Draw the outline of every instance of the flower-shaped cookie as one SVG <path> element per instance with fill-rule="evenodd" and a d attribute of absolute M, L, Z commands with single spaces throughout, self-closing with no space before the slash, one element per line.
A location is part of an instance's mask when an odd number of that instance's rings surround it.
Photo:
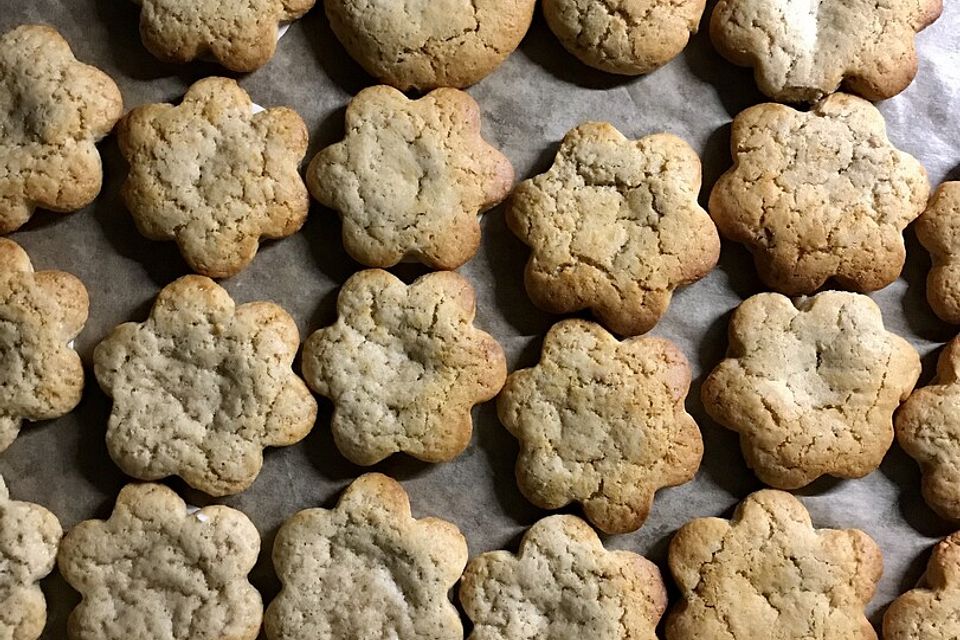
<path fill-rule="evenodd" d="M 304 383 L 291 369 L 299 344 L 299 334 L 293 319 L 280 307 L 270 302 L 257 302 L 236 306 L 227 292 L 211 280 L 200 276 L 184 276 L 161 291 L 146 322 L 120 324 L 94 351 L 95 374 L 103 390 L 114 399 L 106 437 L 109 454 L 127 474 L 149 481 L 177 474 L 193 487 L 215 496 L 239 493 L 253 483 L 263 465 L 263 447 L 292 445 L 307 435 L 314 423 L 318 406 Z"/>
<path fill-rule="evenodd" d="M 349 278 L 338 296 L 338 322 L 311 335 L 303 349 L 303 376 L 314 391 L 333 400 L 332 429 L 336 445 L 343 454 L 356 464 L 372 465 L 399 451 L 429 462 L 450 461 L 467 447 L 472 433 L 471 407 L 495 397 L 506 379 L 505 353 L 493 337 L 474 326 L 475 294 L 468 281 L 454 272 L 437 272 L 424 275 L 409 286 L 384 270 L 365 270 Z"/>
<path fill-rule="evenodd" d="M 257 560 L 261 541 L 257 529 L 242 512 L 217 504 L 193 512 L 173 490 L 158 484 L 131 484 L 122 488 L 109 520 L 85 520 L 65 535 L 57 560 L 60 573 L 84 598 L 69 617 L 69 635 L 74 640 L 254 640 L 258 636 L 263 610 L 260 594 L 246 579 Z"/>
<path fill-rule="evenodd" d="M 763 482 L 784 490 L 803 487 L 822 475 L 859 479 L 877 468 L 893 440 L 893 412 L 911 392 L 920 374 L 920 357 L 909 343 L 884 329 L 880 310 L 870 298 L 857 294 L 831 291 L 795 301 L 775 293 L 757 294 L 741 304 L 730 321 L 728 356 L 712 371 L 701 388 L 705 410 L 722 425 L 740 434 L 740 442 L 747 462 Z"/>
<path fill-rule="evenodd" d="M 511 190 L 514 174 L 509 160 L 481 138 L 479 106 L 467 93 L 453 89 L 440 89 L 414 101 L 391 87 L 377 86 L 361 91 L 346 108 L 346 139 L 319 152 L 307 170 L 307 182 L 314 197 L 340 214 L 343 224 L 343 240 L 346 250 L 355 260 L 372 267 L 390 267 L 405 259 L 414 259 L 437 269 L 455 269 L 469 260 L 478 250 L 481 231 L 477 215 L 501 202 Z"/>
<path fill-rule="evenodd" d="M 566 313 L 589 308 L 605 326 L 622 335 L 636 335 L 650 330 L 666 310 L 675 287 L 703 278 L 718 261 L 720 243 L 715 226 L 697 202 L 701 181 L 700 160 L 683 140 L 668 134 L 651 135 L 634 142 L 606 123 L 585 123 L 570 131 L 564 138 L 551 170 L 521 183 L 512 196 L 506 223 L 532 251 L 525 273 L 527 291 L 536 305 L 552 313 Z"/>
<path fill-rule="evenodd" d="M 666 640 L 751 640 L 762 638 L 837 640 L 876 640 L 876 634 L 864 614 L 864 607 L 870 601 L 882 572 L 882 556 L 878 545 L 866 534 L 858 530 L 814 529 L 808 512 L 796 498 L 782 491 L 766 490 L 751 494 L 739 505 L 731 521 L 718 518 L 699 518 L 682 527 L 670 543 L 668 563 L 683 598 L 667 615 Z"/>
<path fill-rule="evenodd" d="M 754 68 L 755 77 L 761 91 L 778 101 L 792 102 L 817 100 L 842 86 L 871 100 L 881 100 L 898 94 L 908 86 L 916 74 L 918 64 L 914 41 L 915 34 L 936 20 L 942 9 L 942 0 L 886 0 L 882 2 L 854 2 L 842 0 L 720 0 L 714 9 L 710 27 L 711 38 L 718 51 L 733 63 Z"/>
<path fill-rule="evenodd" d="M 870 292 L 890 284 L 900 274 L 906 256 L 902 230 L 925 209 L 930 185 L 923 167 L 911 156 L 894 148 L 886 136 L 884 119 L 876 107 L 861 98 L 835 93 L 805 113 L 779 104 L 760 104 L 741 112 L 733 122 L 731 146 L 735 164 L 715 183 L 708 208 L 723 236 L 746 245 L 753 254 L 760 276 L 769 287 L 789 295 L 813 293 L 832 277 L 841 287 Z"/>
<path fill-rule="evenodd" d="M 573 516 L 552 516 L 539 521 L 524 534 L 518 556 L 502 550 L 485 553 L 469 562 L 460 587 L 460 601 L 475 626 L 469 640 L 521 640 L 573 638 L 596 640 L 656 640 L 656 626 L 667 606 L 667 594 L 658 568 L 642 556 L 628 551 L 606 551 L 597 535 L 585 522 Z"/>
<path fill-rule="evenodd" d="M 80 402 L 84 381 L 82 361 L 70 344 L 82 329 L 88 317 L 88 295 L 82 283 L 73 275 L 59 271 L 35 272 L 25 251 L 13 241 L 0 238 L 0 391 L 0 451 L 6 449 L 18 435 L 23 420 L 36 421 L 57 418 L 70 412 Z"/>
<path fill-rule="evenodd" d="M 280 107 L 254 113 L 250 97 L 232 79 L 206 78 L 191 86 L 180 105 L 152 104 L 135 108 L 120 122 L 119 135 L 120 149 L 131 168 L 123 189 L 124 200 L 141 232 L 151 240 L 175 240 L 191 269 L 211 277 L 229 277 L 244 269 L 256 255 L 260 238 L 283 238 L 296 232 L 305 222 L 310 199 L 299 173 L 299 164 L 307 150 L 307 129 L 302 119 L 291 109 Z"/>
<path fill-rule="evenodd" d="M 264 619 L 266 635 L 271 640 L 371 640 L 389 638 L 396 640 L 463 640 L 463 631 L 459 616 L 447 594 L 460 577 L 468 557 L 467 542 L 454 524 L 435 518 L 413 519 L 407 494 L 399 483 L 381 474 L 367 474 L 354 481 L 342 495 L 335 509 L 309 509 L 298 513 L 284 523 L 277 535 L 273 550 L 273 563 L 284 588 L 268 608 Z"/>
<path fill-rule="evenodd" d="M 674 344 L 662 338 L 636 337 L 620 342 L 596 323 L 569 319 L 552 327 L 546 337 L 538 366 L 512 373 L 497 401 L 500 419 L 521 444 L 515 473 L 522 493 L 535 504 L 545 509 L 557 509 L 573 501 L 582 502 L 587 518 L 606 533 L 621 533 L 639 529 L 649 513 L 656 490 L 690 481 L 697 471 L 703 452 L 702 438 L 694 420 L 683 408 L 692 375 L 685 357 Z"/>
<path fill-rule="evenodd" d="M 0 233 L 8 233 L 17 229 L 29 219 L 37 207 L 59 212 L 75 211 L 89 205 L 100 192 L 103 176 L 101 160 L 95 144 L 110 132 L 123 113 L 122 99 L 117 85 L 99 69 L 77 62 L 68 44 L 58 32 L 48 26 L 21 26 L 0 36 Z"/>
<path fill-rule="evenodd" d="M 886 610 L 883 620 L 883 640 L 955 640 L 960 637 L 960 532 L 953 534 L 937 544 L 929 561 L 920 586 L 898 597 Z"/>
<path fill-rule="evenodd" d="M 960 324 L 960 181 L 943 183 L 935 192 L 926 211 L 918 220 L 915 226 L 918 239 L 931 254 L 933 265 L 927 280 L 927 298 L 934 311 L 941 319 L 954 324 Z"/>

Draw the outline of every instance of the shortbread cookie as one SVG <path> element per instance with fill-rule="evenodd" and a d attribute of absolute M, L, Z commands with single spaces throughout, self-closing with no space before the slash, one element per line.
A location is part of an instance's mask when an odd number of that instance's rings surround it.
<path fill-rule="evenodd" d="M 723 236 L 746 245 L 753 254 L 761 279 L 771 288 L 790 295 L 813 293 L 831 278 L 842 287 L 864 292 L 880 289 L 894 281 L 900 274 L 906 256 L 902 230 L 925 209 L 930 185 L 923 167 L 911 156 L 894 148 L 887 138 L 882 115 L 870 102 L 845 94 L 834 94 L 804 113 L 779 104 L 761 104 L 741 112 L 733 122 L 731 146 L 735 165 L 715 183 L 708 208 Z"/>
<path fill-rule="evenodd" d="M 257 560 L 261 541 L 256 528 L 242 512 L 219 504 L 192 511 L 171 489 L 159 484 L 130 484 L 122 489 L 109 519 L 83 521 L 65 535 L 58 557 L 58 567 L 65 580 L 84 597 L 69 618 L 68 630 L 72 640 L 254 640 L 259 633 L 263 608 L 260 594 L 246 579 Z"/>
<path fill-rule="evenodd" d="M 238 72 L 254 71 L 267 63 L 275 53 L 280 23 L 292 21 L 301 17 L 312 8 L 316 0 L 201 0 L 185 3 L 181 0 L 132 0 L 142 7 L 140 17 L 140 34 L 146 48 L 162 61 L 182 63 L 209 55 L 226 68 Z"/>
<path fill-rule="evenodd" d="M 493 71 L 516 49 L 531 24 L 536 0 L 458 0 L 403 2 L 392 0 L 325 0 L 326 13 L 333 31 L 352 57 L 371 75 L 402 90 L 415 89 L 426 91 L 439 87 L 465 87 L 475 83 Z"/>
<path fill-rule="evenodd" d="M 180 105 L 152 104 L 133 109 L 122 121 L 118 132 L 121 151 L 131 167 L 123 189 L 124 200 L 142 234 L 154 240 L 175 240 L 191 269 L 211 277 L 234 276 L 251 262 L 257 252 L 260 238 L 282 238 L 297 232 L 305 222 L 310 198 L 298 168 L 306 153 L 308 134 L 303 120 L 291 108 L 279 107 L 255 113 L 250 97 L 235 81 L 223 78 L 206 78 L 191 86 Z"/>
<path fill-rule="evenodd" d="M 926 572 L 919 586 L 895 599 L 885 612 L 883 620 L 883 640 L 955 640 L 960 637 L 960 531 L 941 541 L 935 548 L 927 566 Z"/>
<path fill-rule="evenodd" d="M 23 420 L 36 421 L 58 418 L 72 411 L 80 401 L 83 389 L 84 377 L 82 362 L 71 343 L 83 328 L 88 316 L 88 294 L 81 281 L 71 274 L 59 271 L 34 271 L 27 253 L 13 241 L 0 238 L 0 390 L 0 451 L 6 450 L 17 436 Z"/>
<path fill-rule="evenodd" d="M 589 308 L 605 326 L 622 335 L 636 335 L 650 330 L 665 312 L 675 288 L 700 279 L 712 269 L 719 257 L 720 241 L 714 224 L 697 202 L 701 181 L 701 162 L 686 142 L 670 134 L 658 134 L 631 141 L 607 123 L 585 123 L 568 132 L 550 170 L 520 184 L 514 192 L 506 215 L 510 229 L 533 250 L 525 271 L 526 289 L 536 305 L 551 313 L 566 313 Z"/>
<path fill-rule="evenodd" d="M 815 529 L 804 506 L 790 494 L 767 489 L 750 495 L 739 505 L 731 521 L 718 518 L 699 518 L 683 526 L 670 542 L 668 564 L 683 598 L 667 615 L 666 640 L 757 640 L 762 638 L 836 640 L 876 640 L 876 635 L 863 610 L 871 599 L 882 572 L 882 557 L 879 547 L 864 531 L 852 530 Z"/>
<path fill-rule="evenodd" d="M 955 324 L 960 324 L 960 182 L 946 182 L 940 186 L 934 194 L 927 209 L 917 222 L 915 228 L 919 240 L 930 253 L 933 261 L 933 266 L 927 278 L 927 298 L 935 313 L 943 320 Z"/>
<path fill-rule="evenodd" d="M 606 551 L 596 533 L 584 522 L 575 516 L 559 515 L 540 520 L 525 533 L 517 555 L 504 551 L 487 552 L 469 562 L 460 586 L 460 601 L 475 626 L 469 640 L 589 639 L 594 640 L 656 640 L 655 629 L 667 606 L 667 593 L 658 568 L 641 555 L 627 551 Z"/>
<path fill-rule="evenodd" d="M 447 594 L 460 577 L 468 557 L 467 542 L 454 524 L 435 518 L 413 519 L 407 494 L 399 483 L 381 474 L 366 474 L 355 481 L 344 491 L 335 509 L 310 509 L 300 512 L 285 522 L 277 535 L 273 550 L 273 563 L 284 588 L 270 605 L 265 616 L 265 633 L 270 640 L 462 640 L 463 631 L 459 616 Z"/>
<path fill-rule="evenodd" d="M 123 113 L 122 99 L 118 87 L 104 72 L 77 61 L 68 44 L 58 32 L 50 27 L 33 25 L 19 27 L 0 36 L 0 235 L 12 232 L 28 221 L 37 207 L 64 213 L 78 210 L 90 204 L 100 192 L 103 176 L 101 159 L 95 144 L 110 132 Z"/>
<path fill-rule="evenodd" d="M 321 151 L 312 162 L 306 175 L 311 194 L 327 207 L 337 210 L 343 221 L 343 245 L 353 258 L 370 267 L 390 267 L 407 258 L 419 261 L 435 269 L 455 269 L 473 257 L 479 246 L 481 233 L 478 215 L 502 201 L 509 194 L 515 173 L 508 159 L 481 138 L 479 105 L 466 93 L 453 89 L 439 89 L 416 101 L 389 87 L 379 85 L 360 92 L 346 108 L 346 139 Z"/>
<path fill-rule="evenodd" d="M 313 426 L 317 412 L 317 402 L 291 367 L 299 346 L 299 333 L 293 320 L 281 307 L 267 301 L 236 305 L 225 290 L 203 276 L 184 276 L 161 291 L 146 322 L 121 324 L 94 350 L 94 370 L 101 387 L 114 400 L 105 438 L 111 457 L 128 475 L 150 481 L 177 474 L 193 487 L 215 496 L 239 493 L 253 483 L 262 467 L 264 447 L 292 445 L 306 436 Z"/>
<path fill-rule="evenodd" d="M 521 444 L 515 473 L 522 493 L 537 506 L 554 510 L 574 501 L 582 503 L 588 520 L 607 533 L 622 533 L 638 529 L 646 519 L 656 490 L 690 481 L 698 468 L 704 450 L 698 426 L 683 407 L 692 376 L 683 353 L 671 342 L 663 338 L 637 337 L 620 342 L 597 324 L 581 320 L 565 320 L 552 327 L 545 338 L 541 359 L 537 366 L 511 373 L 497 403 L 501 421 Z"/>
<path fill-rule="evenodd" d="M 471 407 L 495 397 L 507 378 L 504 352 L 492 336 L 474 327 L 475 295 L 468 281 L 454 272 L 437 272 L 424 275 L 409 286 L 386 271 L 366 270 L 352 276 L 340 292 L 337 303 L 339 318 L 335 324 L 311 334 L 303 349 L 303 373 L 312 390 L 331 399 L 335 407 L 331 426 L 337 447 L 349 460 L 362 465 L 372 465 L 399 451 L 427 462 L 451 461 L 467 447 L 472 433 Z"/>
<path fill-rule="evenodd" d="M 3 478 L 0 476 L 0 638 L 7 640 L 34 640 L 40 637 L 46 622 L 46 602 L 38 582 L 53 570 L 62 533 L 61 525 L 55 515 L 40 505 L 11 500 Z"/>
<path fill-rule="evenodd" d="M 841 87 L 873 100 L 889 98 L 903 91 L 913 79 L 917 71 L 917 58 L 914 42 L 915 34 L 930 24 L 940 15 L 942 0 L 891 0 L 880 3 L 844 0 L 720 0 L 713 11 L 710 28 L 711 39 L 720 53 L 736 65 L 753 67 L 757 84 L 763 92 L 778 101 L 795 102 L 817 100 Z"/>
<path fill-rule="evenodd" d="M 642 0 L 630 2 L 619 0 L 543 0 L 543 10 L 547 23 L 566 49 L 586 64 L 608 72 L 627 75 L 645 74 L 663 65 L 675 57 L 683 50 L 692 34 L 697 32 L 706 0 Z"/>
<path fill-rule="evenodd" d="M 722 425 L 738 433 L 746 461 L 764 483 L 783 489 L 803 487 L 824 474 L 842 478 L 860 478 L 877 468 L 893 440 L 893 413 L 914 388 L 920 372 L 919 355 L 908 342 L 884 329 L 880 309 L 870 298 L 857 294 L 831 291 L 794 301 L 773 292 L 756 295 L 743 302 L 730 319 L 728 356 L 710 374 L 701 388 L 705 410 Z"/>

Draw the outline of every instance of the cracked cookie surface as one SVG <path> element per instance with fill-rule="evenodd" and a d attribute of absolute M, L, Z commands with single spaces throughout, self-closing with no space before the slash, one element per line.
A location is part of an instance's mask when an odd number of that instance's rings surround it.
<path fill-rule="evenodd" d="M 37 208 L 64 213 L 78 210 L 90 204 L 100 192 L 103 176 L 101 159 L 95 143 L 108 135 L 123 113 L 122 95 L 112 79 L 100 70 L 77 61 L 65 39 L 55 30 L 47 26 L 29 25 L 16 28 L 0 36 L 0 234 L 12 232 L 27 222 Z"/>
<path fill-rule="evenodd" d="M 718 180 L 710 195 L 709 210 L 720 231 L 727 238 L 745 244 L 752 253 L 761 279 L 771 288 L 790 295 L 813 293 L 832 278 L 839 286 L 864 292 L 883 288 L 898 278 L 905 260 L 903 229 L 925 209 L 930 188 L 925 170 L 915 158 L 894 148 L 887 138 L 883 116 L 872 104 L 855 96 L 834 94 L 804 113 L 779 104 L 759 104 L 740 113 L 733 121 L 731 147 L 735 165 Z"/>
<path fill-rule="evenodd" d="M 260 595 L 246 578 L 257 561 L 261 538 L 251 521 L 241 512 L 222 505 L 208 506 L 193 513 L 174 491 L 160 484 L 129 484 L 121 490 L 109 520 L 84 520 L 65 535 L 56 561 L 63 577 L 84 598 L 69 617 L 68 630 L 72 640 L 254 640 L 259 632 L 263 609 Z"/>
<path fill-rule="evenodd" d="M 883 617 L 883 640 L 953 640 L 960 637 L 960 532 L 951 535 L 938 543 L 929 561 L 924 575 L 918 587 L 903 594 L 890 604 Z"/>
<path fill-rule="evenodd" d="M 884 329 L 880 309 L 870 298 L 857 294 L 831 291 L 795 301 L 775 293 L 758 294 L 744 301 L 734 313 L 729 326 L 728 356 L 709 374 L 701 389 L 704 408 L 720 424 L 738 433 L 746 462 L 764 483 L 783 489 L 797 489 L 824 475 L 858 479 L 877 468 L 893 440 L 893 412 L 911 392 L 920 374 L 920 357 L 908 342 Z"/>
<path fill-rule="evenodd" d="M 683 597 L 671 610 L 666 623 L 666 640 L 788 640 L 801 638 L 813 640 L 876 640 L 876 635 L 864 612 L 882 573 L 882 556 L 878 545 L 865 533 L 858 530 L 815 529 L 803 504 L 788 493 L 766 489 L 750 495 L 738 507 L 732 519 L 699 518 L 683 526 L 669 543 L 668 564 Z"/>
<path fill-rule="evenodd" d="M 272 108 L 254 114 L 250 97 L 234 80 L 208 77 L 191 86 L 180 105 L 152 104 L 133 109 L 122 121 L 118 131 L 121 151 L 131 167 L 123 188 L 124 200 L 142 234 L 154 240 L 175 240 L 187 264 L 198 273 L 212 277 L 228 277 L 242 271 L 256 255 L 261 237 L 275 239 L 292 235 L 304 225 L 309 206 L 309 196 L 298 169 L 307 149 L 307 128 L 300 116 L 287 107 Z"/>
<path fill-rule="evenodd" d="M 299 512 L 282 525 L 273 548 L 273 562 L 283 587 L 265 614 L 265 631 L 269 640 L 426 640 L 463 640 L 463 631 L 459 615 L 447 594 L 460 577 L 468 557 L 467 543 L 455 525 L 436 518 L 413 519 L 407 494 L 399 483 L 381 474 L 366 474 L 357 479 L 345 490 L 334 509 L 310 509 Z"/>
<path fill-rule="evenodd" d="M 532 250 L 525 272 L 526 290 L 536 305 L 551 313 L 566 313 L 588 308 L 605 326 L 622 335 L 635 335 L 649 331 L 666 311 L 675 288 L 706 276 L 719 259 L 720 240 L 713 222 L 697 202 L 701 179 L 701 161 L 687 143 L 670 134 L 657 134 L 635 141 L 627 139 L 609 123 L 585 123 L 570 131 L 563 140 L 552 167 L 547 172 L 520 183 L 512 196 L 507 212 L 507 225 Z"/>
<path fill-rule="evenodd" d="M 414 259 L 436 269 L 455 269 L 473 257 L 479 247 L 481 231 L 478 215 L 504 200 L 511 190 L 514 174 L 509 160 L 481 138 L 479 106 L 467 93 L 453 89 L 439 89 L 418 100 L 410 100 L 392 87 L 378 86 L 361 91 L 346 108 L 346 139 L 321 151 L 312 161 L 306 177 L 313 197 L 339 213 L 343 222 L 343 245 L 354 259 L 371 267 L 390 267 L 405 259 Z"/>
<path fill-rule="evenodd" d="M 692 375 L 685 357 L 672 342 L 659 338 L 640 337 L 619 341 L 594 322 L 567 320 L 554 325 L 545 338 L 541 360 L 535 367 L 512 372 L 497 402 L 501 422 L 521 443 L 515 472 L 521 492 L 540 508 L 557 509 L 573 501 L 581 502 L 588 520 L 607 533 L 623 533 L 638 529 L 647 518 L 656 490 L 690 481 L 697 470 L 704 450 L 698 426 L 683 406 Z"/>
<path fill-rule="evenodd" d="M 933 266 L 927 277 L 927 299 L 936 314 L 945 321 L 955 324 L 960 324 L 960 182 L 944 182 L 935 192 L 926 210 L 917 221 L 915 228 L 917 236 L 922 245 L 930 252 L 933 262 Z"/>
<path fill-rule="evenodd" d="M 335 407 L 331 425 L 336 445 L 341 453 L 356 464 L 372 465 L 397 452 L 403 452 L 430 463 L 451 460 L 468 446 L 472 431 L 471 407 L 495 397 L 506 379 L 505 353 L 493 337 L 473 326 L 476 308 L 475 293 L 467 280 L 452 271 L 426 274 L 409 285 L 384 270 L 366 270 L 352 276 L 340 292 L 337 304 L 339 317 L 336 323 L 312 334 L 303 347 L 303 373 L 312 390 L 331 399 Z"/>
<path fill-rule="evenodd" d="M 533 525 L 524 535 L 517 555 L 504 551 L 487 552 L 471 560 L 463 576 L 459 592 L 461 603 L 475 626 L 469 640 L 534 640 L 546 638 L 553 640 L 656 640 L 656 626 L 667 606 L 667 594 L 658 567 L 642 556 L 628 551 L 606 551 L 596 533 L 585 522 L 574 516 L 560 515 L 545 518 Z"/>
<path fill-rule="evenodd" d="M 312 429 L 317 412 L 317 402 L 291 368 L 299 345 L 299 333 L 293 320 L 282 308 L 270 302 L 255 302 L 236 306 L 227 292 L 206 277 L 184 276 L 161 291 L 146 322 L 120 324 L 94 351 L 94 371 L 102 389 L 114 399 L 106 436 L 109 454 L 127 474 L 147 481 L 178 474 L 191 486 L 214 496 L 238 493 L 253 483 L 263 465 L 263 449 L 268 446 L 288 446 L 301 440 Z"/>

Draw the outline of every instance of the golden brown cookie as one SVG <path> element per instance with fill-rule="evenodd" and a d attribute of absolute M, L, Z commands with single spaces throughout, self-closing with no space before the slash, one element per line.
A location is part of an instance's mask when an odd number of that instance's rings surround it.
<path fill-rule="evenodd" d="M 928 563 L 926 571 L 918 587 L 903 594 L 891 603 L 883 617 L 883 640 L 954 640 L 960 636 L 960 532 L 951 535 L 937 544 Z"/>
<path fill-rule="evenodd" d="M 930 253 L 933 261 L 933 266 L 927 278 L 927 298 L 935 313 L 943 320 L 955 324 L 960 324 L 960 182 L 945 182 L 936 190 L 926 210 L 917 221 L 915 228 L 919 240 Z"/>

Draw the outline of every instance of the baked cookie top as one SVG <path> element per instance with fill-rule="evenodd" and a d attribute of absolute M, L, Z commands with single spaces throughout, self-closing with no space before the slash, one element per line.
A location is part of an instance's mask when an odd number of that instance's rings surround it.
<path fill-rule="evenodd" d="M 518 185 L 507 212 L 507 225 L 532 251 L 525 273 L 528 293 L 537 305 L 552 313 L 566 313 L 589 308 L 603 324 L 620 335 L 635 335 L 650 330 L 665 312 L 675 288 L 702 278 L 718 261 L 720 241 L 714 224 L 697 202 L 701 181 L 701 161 L 687 143 L 670 134 L 657 134 L 634 141 L 626 138 L 609 123 L 584 123 L 565 135 L 551 169 Z"/>
<path fill-rule="evenodd" d="M 916 223 L 915 228 L 919 240 L 930 253 L 934 264 L 927 278 L 927 298 L 935 313 L 943 320 L 955 324 L 960 324 L 960 182 L 945 182 L 936 190 L 926 210 Z"/>
<path fill-rule="evenodd" d="M 37 207 L 59 212 L 75 211 L 89 205 L 100 192 L 103 175 L 100 156 L 95 144 L 110 132 L 123 113 L 122 97 L 116 84 L 103 72 L 76 60 L 66 40 L 55 30 L 47 26 L 29 25 L 16 28 L 0 36 L 0 235 L 12 232 L 25 223 Z"/>
<path fill-rule="evenodd" d="M 378 86 L 362 90 L 347 106 L 345 139 L 321 151 L 312 161 L 306 175 L 310 191 L 322 204 L 338 211 L 343 221 L 343 243 L 351 257 L 368 266 L 388 267 L 410 258 L 436 269 L 455 269 L 473 257 L 479 246 L 481 233 L 478 215 L 501 202 L 510 192 L 515 174 L 508 159 L 481 138 L 480 108 L 466 92 L 441 88 L 417 100 L 411 100 L 392 87 Z"/>
<path fill-rule="evenodd" d="M 641 555 L 626 551 L 606 551 L 594 530 L 580 519 L 566 514 L 543 518 L 524 534 L 517 556 L 504 550 L 484 553 L 469 562 L 460 585 L 459 595 L 465 611 L 475 625 L 469 640 L 531 640 L 541 638 L 556 640 L 656 640 L 655 629 L 667 606 L 667 594 L 658 567 Z"/>
<path fill-rule="evenodd" d="M 813 638 L 820 640 L 876 640 L 876 635 L 864 612 L 882 573 L 882 555 L 876 543 L 864 532 L 854 529 L 843 530 L 815 529 L 803 504 L 788 493 L 766 489 L 750 495 L 737 507 L 732 520 L 702 517 L 683 526 L 670 542 L 668 564 L 683 598 L 667 615 L 666 640 L 743 640 L 767 637 L 782 639 Z"/>
<path fill-rule="evenodd" d="M 299 334 L 293 319 L 280 307 L 270 302 L 255 302 L 236 306 L 228 293 L 209 278 L 188 275 L 162 289 L 146 322 L 121 324 L 94 350 L 94 371 L 102 389 L 114 399 L 105 439 L 112 458 L 129 475 L 150 481 L 177 474 L 191 486 L 214 496 L 236 494 L 253 483 L 263 464 L 263 447 L 291 445 L 306 436 L 313 426 L 317 411 L 316 401 L 291 367 L 299 346 Z"/>
<path fill-rule="evenodd" d="M 26 252 L 15 242 L 0 237 L 0 389 L 0 451 L 5 450 L 17 436 L 23 420 L 37 421 L 57 418 L 71 412 L 80 401 L 84 382 L 84 374 L 81 359 L 70 343 L 81 331 L 87 319 L 89 302 L 87 291 L 80 280 L 71 274 L 59 271 L 35 272 Z"/>
<path fill-rule="evenodd" d="M 691 481 L 699 466 L 704 449 L 698 426 L 683 406 L 692 376 L 686 359 L 675 344 L 663 338 L 635 337 L 620 342 L 597 324 L 581 320 L 566 320 L 552 326 L 545 339 L 540 362 L 535 367 L 512 372 L 498 400 L 498 413 L 503 424 L 521 442 L 516 474 L 521 492 L 536 505 L 551 510 L 575 501 L 582 503 L 588 520 L 607 533 L 624 533 L 640 528 L 648 515 L 656 489 Z"/>
<path fill-rule="evenodd" d="M 325 9 L 333 31 L 352 57 L 371 75 L 402 90 L 414 89 L 426 91 L 439 87 L 464 87 L 474 84 L 497 68 L 517 47 L 531 24 L 536 0 L 417 0 L 413 2 L 397 2 L 393 0 L 325 0 Z"/>
<path fill-rule="evenodd" d="M 183 63 L 208 55 L 225 67 L 235 72 L 250 72 L 262 67 L 273 57 L 279 37 L 278 30 L 280 23 L 292 21 L 303 16 L 312 8 L 316 0 L 198 0 L 188 3 L 178 0 L 132 0 L 141 7 L 140 32 L 145 47 L 158 58 L 168 62 Z"/>
<path fill-rule="evenodd" d="M 734 165 L 717 182 L 710 196 L 709 211 L 723 236 L 746 245 L 753 254 L 761 278 L 771 288 L 790 295 L 813 293 L 831 278 L 842 287 L 866 292 L 880 289 L 894 281 L 900 274 L 906 256 L 902 230 L 924 210 L 930 190 L 925 170 L 915 158 L 894 148 L 887 138 L 882 114 L 868 101 L 845 94 L 833 94 L 805 113 L 782 105 L 767 103 L 749 108 L 734 118 L 731 143 Z"/>
<path fill-rule="evenodd" d="M 124 200 L 142 234 L 154 240 L 175 240 L 191 269 L 211 277 L 232 277 L 250 263 L 257 252 L 260 238 L 283 238 L 296 232 L 304 224 L 309 206 L 309 196 L 298 169 L 306 152 L 308 136 L 305 123 L 293 110 L 282 106 L 255 113 L 250 97 L 235 81 L 224 78 L 205 78 L 191 86 L 180 105 L 150 104 L 133 109 L 122 121 L 118 131 L 121 151 L 131 168 L 123 188 Z"/>
<path fill-rule="evenodd" d="M 263 609 L 260 595 L 246 578 L 257 561 L 261 538 L 251 521 L 240 511 L 216 504 L 193 512 L 174 491 L 160 484 L 129 484 L 122 489 L 109 520 L 84 520 L 65 535 L 57 559 L 60 573 L 84 598 L 69 617 L 68 630 L 73 640 L 128 640 L 133 637 L 143 640 L 254 640 L 259 632 Z"/>
<path fill-rule="evenodd" d="M 917 57 L 914 42 L 915 34 L 933 22 L 940 14 L 943 0 L 890 0 L 882 3 L 844 0 L 720 0 L 713 11 L 710 28 L 711 39 L 720 53 L 735 64 L 752 67 L 760 90 L 776 100 L 789 102 L 814 101 L 842 87 L 872 100 L 889 98 L 903 91 L 913 79 L 917 71 Z"/>
<path fill-rule="evenodd" d="M 891 603 L 883 617 L 883 640 L 950 640 L 960 637 L 960 532 L 951 535 L 937 544 L 929 561 L 920 586 L 903 594 Z"/>
<path fill-rule="evenodd" d="M 337 302 L 338 322 L 311 335 L 303 347 L 303 376 L 314 391 L 333 400 L 334 410 L 331 427 L 336 444 L 342 454 L 358 465 L 372 465 L 399 451 L 429 462 L 449 461 L 468 446 L 472 431 L 471 407 L 495 397 L 506 379 L 506 358 L 495 338 L 473 326 L 476 308 L 474 291 L 467 280 L 454 272 L 430 272 L 408 285 L 384 270 L 366 270 L 353 275 L 343 286 Z"/>
<path fill-rule="evenodd" d="M 825 474 L 843 478 L 860 478 L 877 468 L 893 440 L 893 413 L 914 387 L 920 372 L 919 355 L 907 341 L 885 330 L 879 307 L 869 298 L 858 294 L 831 291 L 795 301 L 775 293 L 758 294 L 744 301 L 734 313 L 729 326 L 728 356 L 709 374 L 701 389 L 705 410 L 722 425 L 739 433 L 746 461 L 764 483 L 783 489 L 798 489 Z"/>
<path fill-rule="evenodd" d="M 467 542 L 455 525 L 436 518 L 413 519 L 407 494 L 399 483 L 381 474 L 366 474 L 357 479 L 345 490 L 334 509 L 308 509 L 293 516 L 279 529 L 273 549 L 273 564 L 284 587 L 265 613 L 265 631 L 269 640 L 343 640 L 378 640 L 389 637 L 398 640 L 463 640 L 463 631 L 459 615 L 447 595 L 459 578 L 468 558 Z"/>

